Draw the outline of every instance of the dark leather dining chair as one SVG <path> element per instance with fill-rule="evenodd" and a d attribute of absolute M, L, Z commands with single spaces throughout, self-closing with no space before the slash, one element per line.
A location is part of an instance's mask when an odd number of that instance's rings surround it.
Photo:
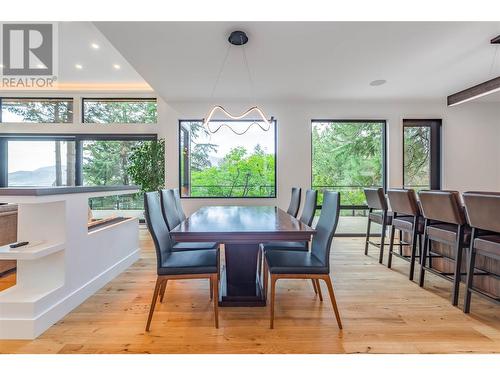
<path fill-rule="evenodd" d="M 369 244 L 379 248 L 379 263 L 383 263 L 383 257 L 386 232 L 387 226 L 391 225 L 392 221 L 392 217 L 389 213 L 387 201 L 384 192 L 383 188 L 366 188 L 364 191 L 367 205 L 369 209 L 366 238 L 365 241 L 365 255 L 368 255 L 368 250 Z M 380 243 L 375 243 L 370 240 L 371 223 L 373 222 L 381 225 L 381 234 Z"/>
<path fill-rule="evenodd" d="M 500 297 L 485 293 L 475 287 L 473 283 L 476 263 L 476 256 L 479 255 L 488 260 L 500 261 L 500 192 L 467 192 L 463 194 L 463 198 L 469 223 L 472 228 L 468 261 L 467 265 L 466 294 L 464 300 L 464 312 L 469 314 L 470 310 L 472 292 L 480 296 L 496 303 L 500 303 Z M 482 276 L 491 274 L 491 273 L 481 269 Z M 493 277 L 497 279 L 500 275 L 492 274 Z"/>
<path fill-rule="evenodd" d="M 174 199 L 175 197 L 175 202 L 178 213 L 179 218 L 181 222 L 185 220 L 186 218 L 186 216 L 184 212 L 180 198 L 179 188 L 176 188 L 174 190 L 173 188 Z"/>
<path fill-rule="evenodd" d="M 453 283 L 452 292 L 452 305 L 456 306 L 458 302 L 463 249 L 468 247 L 471 233 L 470 228 L 467 224 L 464 209 L 461 203 L 459 191 L 452 191 L 428 190 L 419 192 L 420 201 L 425 222 L 425 228 L 424 247 L 421 259 L 420 281 L 419 286 L 424 286 L 425 272 L 428 271 Z M 430 261 L 428 266 L 426 261 L 432 259 L 435 255 L 441 257 L 446 255 L 442 252 L 436 255 L 433 251 L 432 246 L 434 242 L 445 244 L 452 248 L 452 253 L 447 258 L 454 262 L 454 271 L 452 279 L 445 273 L 434 269 Z"/>
<path fill-rule="evenodd" d="M 291 198 L 289 206 L 286 212 L 292 216 L 297 217 L 299 211 L 301 198 L 301 188 L 293 187 L 292 190 L 291 194 Z"/>
<path fill-rule="evenodd" d="M 317 191 L 309 188 L 306 192 L 305 203 L 299 221 L 308 226 L 311 226 L 312 224 L 317 207 Z M 307 251 L 309 250 L 309 245 L 307 241 L 271 241 L 263 244 L 262 248 L 263 252 L 274 250 Z M 319 294 L 319 297 L 322 302 L 322 296 L 321 289 L 316 279 L 312 279 L 312 283 L 315 294 Z M 259 257 L 259 263 L 261 258 Z M 260 268 L 259 273 L 260 275 Z"/>
<path fill-rule="evenodd" d="M 317 231 L 313 238 L 310 252 L 283 250 L 278 250 L 268 251 L 264 253 L 264 292 L 267 297 L 268 274 L 270 274 L 270 285 L 271 289 L 270 306 L 270 328 L 274 328 L 274 314 L 276 282 L 280 279 L 309 279 L 324 280 L 327 285 L 339 329 L 342 329 L 341 320 L 334 294 L 333 287 L 329 274 L 330 270 L 330 251 L 333 237 L 338 223 L 340 208 L 340 196 L 338 192 L 325 191 L 323 204 L 319 220 L 316 227 Z"/>
<path fill-rule="evenodd" d="M 392 268 L 392 259 L 393 255 L 410 262 L 409 279 L 413 281 L 416 256 L 420 257 L 422 252 L 422 240 L 421 236 L 424 231 L 424 222 L 421 213 L 420 207 L 418 203 L 416 194 L 413 189 L 388 189 L 388 199 L 393 213 L 388 260 L 388 268 Z M 399 230 L 400 235 L 399 242 L 399 253 L 394 251 L 395 230 Z M 409 257 L 403 254 L 403 245 L 409 245 L 411 248 L 411 253 Z M 403 241 L 403 233 L 410 234 L 410 243 Z M 418 256 L 417 253 L 417 242 L 418 244 Z"/>
<path fill-rule="evenodd" d="M 215 326 L 218 329 L 218 291 L 219 269 L 219 249 L 209 249 L 193 251 L 176 252 L 172 251 L 172 243 L 167 226 L 162 216 L 161 207 L 159 197 L 157 192 L 150 192 L 145 194 L 144 202 L 146 222 L 155 246 L 157 262 L 157 278 L 146 326 L 146 331 L 150 331 L 149 330 L 158 295 L 162 303 L 168 280 L 187 279 L 198 279 L 209 278 L 211 290 L 210 296 L 214 302 Z"/>
<path fill-rule="evenodd" d="M 178 214 L 175 197 L 175 193 L 173 189 L 164 189 L 160 191 L 161 203 L 161 207 L 163 216 L 167 225 L 169 231 L 173 229 L 181 223 L 181 220 Z M 173 246 L 172 245 L 173 251 L 195 250 L 204 249 L 217 249 L 219 246 L 219 244 L 215 242 L 177 242 L 172 240 Z"/>

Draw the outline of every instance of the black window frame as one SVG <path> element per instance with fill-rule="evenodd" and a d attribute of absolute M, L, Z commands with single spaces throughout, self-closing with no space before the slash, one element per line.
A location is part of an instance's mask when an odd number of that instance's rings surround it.
<path fill-rule="evenodd" d="M 75 119 L 75 104 L 76 102 L 74 97 L 47 97 L 43 96 L 39 97 L 19 96 L 0 96 L 0 125 L 8 123 L 17 124 L 73 124 Z M 39 100 L 51 100 L 68 101 L 72 101 L 72 106 L 71 121 L 67 122 L 44 122 L 40 123 L 36 122 L 3 122 L 3 100 L 30 100 L 34 101 Z"/>
<path fill-rule="evenodd" d="M 203 119 L 178 119 L 178 133 L 177 137 L 178 149 L 178 186 L 181 199 L 277 199 L 278 183 L 278 144 L 277 140 L 278 134 L 278 122 L 276 118 L 273 118 L 274 126 L 274 160 L 275 158 L 274 167 L 274 193 L 272 196 L 254 197 L 228 197 L 220 196 L 188 197 L 182 196 L 181 162 L 182 162 L 181 133 L 181 127 L 183 122 L 203 122 Z M 228 119 L 213 119 L 214 122 L 220 121 L 229 122 L 243 122 L 241 121 L 249 122 L 262 121 L 262 119 L 242 119 L 238 120 Z"/>
<path fill-rule="evenodd" d="M 76 150 L 75 161 L 75 186 L 83 186 L 83 141 L 92 141 L 96 140 L 111 141 L 122 141 L 133 140 L 154 141 L 158 140 L 158 134 L 154 133 L 130 134 L 90 133 L 0 133 L 0 188 L 8 187 L 8 140 L 23 141 L 21 140 L 30 141 L 36 140 L 43 141 L 74 141 Z"/>
<path fill-rule="evenodd" d="M 406 185 L 404 180 L 405 178 L 405 154 L 404 150 L 405 142 L 404 131 L 406 127 L 426 127 L 430 128 L 431 139 L 430 142 L 430 177 L 429 181 L 431 190 L 442 190 L 442 119 L 403 119 L 402 124 L 402 184 L 404 188 Z"/>
<path fill-rule="evenodd" d="M 132 124 L 149 125 L 153 125 L 158 124 L 158 97 L 82 97 L 80 101 L 80 106 L 81 112 L 80 116 L 81 124 L 97 124 L 102 125 L 125 124 Z M 148 101 L 155 102 L 157 107 L 157 111 L 156 122 L 150 123 L 143 122 L 141 123 L 129 122 L 131 123 L 102 123 L 85 121 L 85 111 L 84 109 L 85 101 L 107 101 L 126 102 L 141 101 L 146 102 Z"/>

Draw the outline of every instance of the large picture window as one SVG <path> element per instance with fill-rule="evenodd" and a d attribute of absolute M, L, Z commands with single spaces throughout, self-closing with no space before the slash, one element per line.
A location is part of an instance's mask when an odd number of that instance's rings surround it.
<path fill-rule="evenodd" d="M 180 189 L 182 197 L 201 198 L 215 197 L 228 198 L 269 198 L 276 197 L 276 122 L 273 122 L 267 131 L 265 124 L 250 120 L 226 121 L 211 121 L 210 126 L 211 131 L 203 126 L 202 121 L 190 121 L 180 120 L 179 125 L 179 133 Z M 244 134 L 239 135 L 232 131 L 231 127 L 239 133 L 248 129 Z"/>
<path fill-rule="evenodd" d="M 0 98 L 1 110 L 1 114 L 0 118 L 3 123 L 73 123 L 73 99 L 59 98 Z"/>
<path fill-rule="evenodd" d="M 382 120 L 312 120 L 312 188 L 319 190 L 319 205 L 322 201 L 322 190 L 329 190 L 339 191 L 341 195 L 341 216 L 337 233 L 347 235 L 358 235 L 366 231 L 366 216 L 367 212 L 363 188 L 368 187 L 385 187 L 385 132 L 386 122 Z"/>
<path fill-rule="evenodd" d="M 106 98 L 98 99 L 84 98 L 82 101 L 82 123 L 92 123 L 111 124 L 115 123 L 122 124 L 134 123 L 139 124 L 148 124 L 157 122 L 157 101 L 153 98 L 147 98 L 131 99 L 127 98 L 111 99 Z"/>

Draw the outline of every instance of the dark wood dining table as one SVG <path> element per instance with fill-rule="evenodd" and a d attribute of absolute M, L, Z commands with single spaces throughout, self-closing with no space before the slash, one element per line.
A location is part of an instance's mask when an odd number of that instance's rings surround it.
<path fill-rule="evenodd" d="M 222 267 L 219 306 L 265 306 L 266 300 L 263 294 L 262 283 L 257 271 L 258 252 L 259 244 L 271 241 L 311 241 L 311 236 L 317 232 L 279 208 L 271 206 L 207 206 L 198 210 L 171 231 L 171 235 L 175 241 L 184 242 L 219 242 L 224 244 L 224 263 Z"/>

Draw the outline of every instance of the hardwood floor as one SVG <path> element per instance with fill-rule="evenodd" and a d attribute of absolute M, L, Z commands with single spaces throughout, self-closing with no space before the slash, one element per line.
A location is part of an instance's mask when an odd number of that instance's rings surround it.
<path fill-rule="evenodd" d="M 433 275 L 427 276 L 425 290 L 407 279 L 408 263 L 395 258 L 392 271 L 377 263 L 378 249 L 371 248 L 369 256 L 363 256 L 363 238 L 338 238 L 334 240 L 332 252 L 332 278 L 344 329 L 339 331 L 327 292 L 322 303 L 315 295 L 309 280 L 278 281 L 274 331 L 269 329 L 269 307 L 223 308 L 219 309 L 220 329 L 213 327 L 213 306 L 209 299 L 209 282 L 204 280 L 169 281 L 164 303 L 157 305 L 149 334 L 144 331 L 150 302 L 155 283 L 155 256 L 150 238 L 145 230 L 141 230 L 142 255 L 140 260 L 34 341 L 0 341 L 0 353 L 465 353 L 474 352 L 483 353 L 500 352 L 500 307 L 473 295 L 472 313 L 468 316 L 461 312 L 463 288 L 460 295 L 460 308 L 451 307 L 450 300 L 451 284 Z M 5 280 L 0 283 L 0 289 L 9 283 Z"/>

